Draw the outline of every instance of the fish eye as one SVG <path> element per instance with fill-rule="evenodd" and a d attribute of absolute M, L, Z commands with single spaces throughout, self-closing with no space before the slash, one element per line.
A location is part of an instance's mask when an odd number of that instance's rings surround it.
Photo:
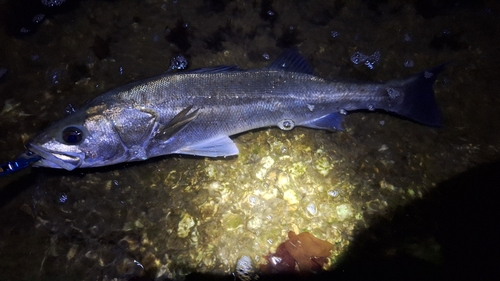
<path fill-rule="evenodd" d="M 62 132 L 62 140 L 67 144 L 72 145 L 76 145 L 82 142 L 83 138 L 83 134 L 82 130 L 76 127 L 72 126 L 65 128 Z"/>

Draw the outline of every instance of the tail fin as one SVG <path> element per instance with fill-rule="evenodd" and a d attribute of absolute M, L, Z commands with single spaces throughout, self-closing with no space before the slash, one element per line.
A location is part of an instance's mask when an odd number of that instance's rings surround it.
<path fill-rule="evenodd" d="M 444 68 L 446 64 L 441 65 L 419 73 L 407 79 L 403 80 L 401 85 L 404 95 L 403 101 L 399 108 L 395 112 L 397 114 L 428 126 L 441 127 L 442 125 L 442 117 L 441 112 L 437 104 L 434 96 L 433 85 L 438 75 Z"/>

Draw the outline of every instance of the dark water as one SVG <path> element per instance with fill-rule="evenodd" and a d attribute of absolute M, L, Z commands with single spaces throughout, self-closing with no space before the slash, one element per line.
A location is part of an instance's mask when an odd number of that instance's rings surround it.
<path fill-rule="evenodd" d="M 286 133 L 274 127 L 234 137 L 241 154 L 231 159 L 164 157 L 144 162 L 70 172 L 45 169 L 31 169 L 0 179 L 0 280 L 154 280 L 198 278 L 200 273 L 229 278 L 241 256 L 250 257 L 256 269 L 266 255 L 286 239 L 288 231 L 309 232 L 336 245 L 329 259 L 330 277 L 341 278 L 365 274 L 382 278 L 422 279 L 477 278 L 494 274 L 489 254 L 497 248 L 489 224 L 498 220 L 494 193 L 499 185 L 497 162 L 500 158 L 500 97 L 498 93 L 500 6 L 496 1 L 314 1 L 195 1 L 117 1 L 0 1 L 0 100 L 0 159 L 11 160 L 24 149 L 22 144 L 39 130 L 93 98 L 121 84 L 166 72 L 176 54 L 188 58 L 190 68 L 218 65 L 237 65 L 243 68 L 263 67 L 288 47 L 295 47 L 310 61 L 318 76 L 333 79 L 375 81 L 401 78 L 445 62 L 451 62 L 435 83 L 436 96 L 444 117 L 444 128 L 430 128 L 381 113 L 356 113 L 346 116 L 345 131 L 334 133 L 298 128 Z"/>

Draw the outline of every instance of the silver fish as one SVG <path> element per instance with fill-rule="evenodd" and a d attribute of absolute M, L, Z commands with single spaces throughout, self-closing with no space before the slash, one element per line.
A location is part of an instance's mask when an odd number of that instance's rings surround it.
<path fill-rule="evenodd" d="M 433 84 L 444 65 L 427 70 L 405 79 L 391 81 L 384 83 L 350 83 L 326 80 L 313 75 L 311 67 L 295 50 L 287 50 L 274 62 L 264 69 L 243 70 L 233 66 L 214 67 L 173 74 L 166 74 L 136 82 L 114 89 L 94 99 L 81 109 L 57 122 L 27 142 L 26 148 L 42 157 L 34 166 L 68 169 L 103 166 L 132 161 L 139 161 L 158 156 L 170 154 L 184 154 L 211 157 L 238 155 L 238 149 L 229 136 L 257 128 L 276 126 L 283 130 L 290 130 L 297 126 L 335 131 L 343 129 L 341 125 L 344 115 L 351 111 L 362 110 L 384 110 L 429 126 L 440 126 L 442 122 L 441 114 L 434 97 Z"/>

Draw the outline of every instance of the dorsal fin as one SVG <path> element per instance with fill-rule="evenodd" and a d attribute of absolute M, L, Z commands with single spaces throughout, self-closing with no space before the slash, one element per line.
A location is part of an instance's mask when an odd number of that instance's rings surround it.
<path fill-rule="evenodd" d="M 231 65 L 229 66 L 221 65 L 220 66 L 206 67 L 192 70 L 176 72 L 178 73 L 189 74 L 211 73 L 218 73 L 235 72 L 242 71 L 244 70 L 240 68 L 237 66 Z"/>
<path fill-rule="evenodd" d="M 276 70 L 284 70 L 292 72 L 297 72 L 309 74 L 313 74 L 313 69 L 302 55 L 298 53 L 298 51 L 294 49 L 287 49 L 273 62 L 267 67 L 267 69 Z"/>

